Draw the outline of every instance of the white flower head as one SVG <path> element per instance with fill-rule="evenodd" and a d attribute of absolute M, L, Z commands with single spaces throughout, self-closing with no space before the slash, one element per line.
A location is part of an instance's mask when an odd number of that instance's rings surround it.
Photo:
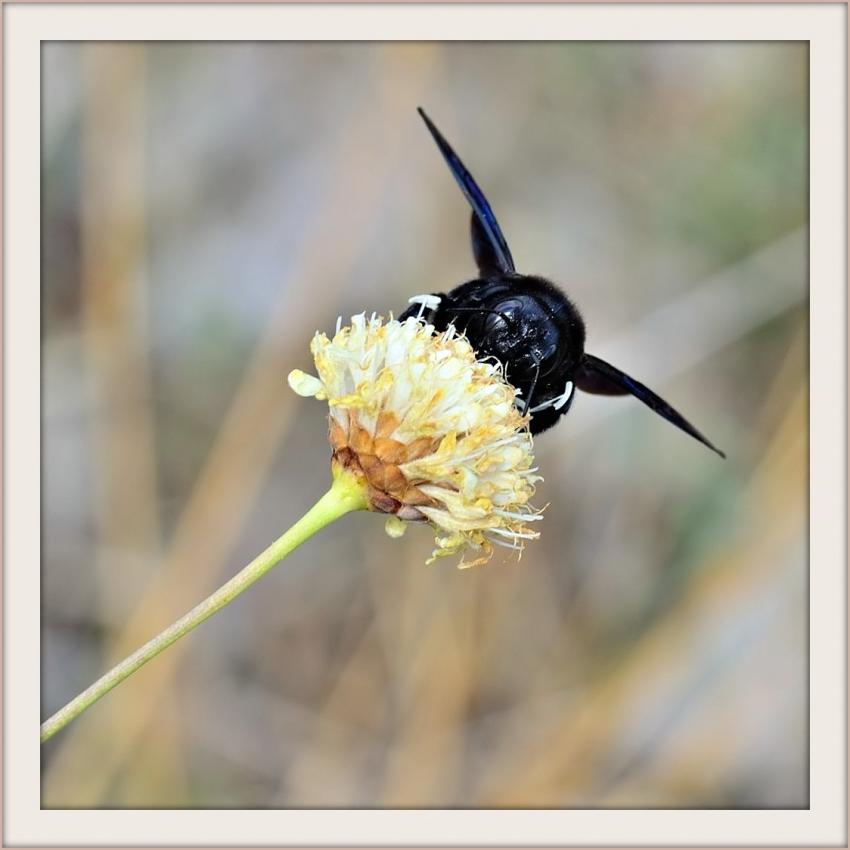
<path fill-rule="evenodd" d="M 299 394 L 329 401 L 329 436 L 336 463 L 363 476 L 371 509 L 388 515 L 387 532 L 399 537 L 405 521 L 428 521 L 436 531 L 436 547 L 430 560 L 472 549 L 477 553 L 472 563 L 461 560 L 460 567 L 488 561 L 494 544 L 518 550 L 540 535 L 529 527 L 542 514 L 530 505 L 537 476 L 533 467 L 532 436 L 516 405 L 517 391 L 507 383 L 499 363 L 477 360 L 470 343 L 451 326 L 442 333 L 412 317 L 402 322 L 359 314 L 331 338 L 318 332 L 310 344 L 319 378 L 295 370 L 289 376 L 290 387 Z"/>

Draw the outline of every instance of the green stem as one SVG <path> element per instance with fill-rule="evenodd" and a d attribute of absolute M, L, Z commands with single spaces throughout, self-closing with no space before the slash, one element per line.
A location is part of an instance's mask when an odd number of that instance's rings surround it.
<path fill-rule="evenodd" d="M 41 725 L 41 743 L 45 742 L 112 689 L 153 658 L 233 600 L 296 548 L 326 526 L 347 513 L 367 507 L 363 485 L 351 474 L 341 470 L 334 470 L 334 480 L 330 489 L 302 518 L 243 569 L 206 599 L 108 672 Z"/>

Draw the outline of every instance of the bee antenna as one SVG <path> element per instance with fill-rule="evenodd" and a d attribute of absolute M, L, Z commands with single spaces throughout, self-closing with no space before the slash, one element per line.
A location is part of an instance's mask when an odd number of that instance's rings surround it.
<path fill-rule="evenodd" d="M 539 376 L 541 362 L 532 351 L 531 354 L 535 364 L 535 374 L 530 387 L 524 406 L 522 413 L 523 417 L 527 415 L 530 407 L 531 402 Z"/>

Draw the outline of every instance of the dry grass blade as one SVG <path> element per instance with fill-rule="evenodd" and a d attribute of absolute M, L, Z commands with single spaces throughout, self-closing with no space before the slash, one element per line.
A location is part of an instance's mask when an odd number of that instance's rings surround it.
<path fill-rule="evenodd" d="M 338 127 L 339 155 L 333 166 L 339 177 L 328 182 L 335 193 L 320 205 L 321 214 L 313 222 L 292 265 L 304 303 L 295 304 L 284 288 L 269 321 L 180 520 L 160 571 L 115 645 L 113 659 L 130 653 L 155 631 L 154 623 L 166 623 L 194 604 L 219 573 L 298 404 L 284 386 L 282 378 L 291 364 L 285 344 L 294 314 L 308 327 L 322 323 L 335 309 L 339 282 L 344 280 L 360 248 L 362 236 L 386 187 L 392 168 L 370 171 L 357 198 L 338 193 L 345 174 L 358 170 L 359 153 L 377 144 L 376 132 L 394 157 L 403 152 L 403 134 L 388 144 L 375 126 L 362 122 L 360 109 L 354 106 L 348 114 L 348 123 Z M 161 697 L 171 683 L 189 644 L 187 639 L 164 655 L 72 728 L 51 763 L 43 784 L 44 805 L 93 805 L 101 801 L 127 757 L 133 752 Z M 428 51 L 422 51 L 410 70 L 410 88 L 385 85 L 383 94 L 401 110 L 426 79 L 429 65 Z M 345 234 L 335 244 L 333 259 L 335 273 L 328 273 L 327 233 Z M 311 286 L 318 265 L 323 266 L 323 287 Z M 81 773 L 80 764 L 98 767 Z M 104 735 L 103 728 L 115 730 L 115 734 Z"/>
<path fill-rule="evenodd" d="M 484 806 L 555 806 L 588 804 L 587 796 L 597 799 L 593 788 L 600 780 L 598 759 L 629 720 L 625 713 L 640 702 L 640 695 L 653 691 L 653 682 L 661 682 L 674 671 L 688 671 L 690 659 L 700 650 L 700 641 L 722 638 L 726 624 L 756 605 L 789 566 L 782 552 L 805 531 L 804 490 L 796 485 L 805 478 L 807 446 L 804 427 L 808 392 L 802 387 L 786 403 L 786 410 L 750 483 L 742 513 L 754 519 L 734 546 L 714 551 L 700 569 L 685 596 L 665 617 L 658 621 L 613 669 L 599 678 L 577 705 L 565 700 L 560 711 L 554 711 L 551 725 L 535 730 L 516 729 L 513 746 L 494 757 L 480 801 Z M 784 369 L 778 375 L 777 386 L 795 386 Z M 795 356 L 790 366 L 796 373 L 800 360 Z"/>
<path fill-rule="evenodd" d="M 643 375 L 648 383 L 659 385 L 687 371 L 776 317 L 802 304 L 806 296 L 808 228 L 799 228 L 779 238 L 738 262 L 725 268 L 677 298 L 663 304 L 640 319 L 627 331 L 597 345 L 588 346 L 592 351 L 614 363 L 628 363 L 633 374 Z M 624 407 L 616 404 L 596 405 L 582 417 L 581 428 L 592 429 L 600 422 L 623 411 Z"/>
<path fill-rule="evenodd" d="M 94 511 L 97 546 L 95 553 L 101 620 L 106 623 L 120 622 L 123 613 L 134 606 L 136 592 L 145 584 L 148 563 L 160 559 L 161 550 L 148 319 L 146 267 L 145 140 L 147 51 L 145 45 L 88 45 L 83 53 L 83 69 L 90 93 L 83 129 L 82 255 L 83 337 L 86 352 L 92 449 Z M 174 734 L 160 737 L 149 754 L 162 780 L 179 772 L 179 739 Z"/>

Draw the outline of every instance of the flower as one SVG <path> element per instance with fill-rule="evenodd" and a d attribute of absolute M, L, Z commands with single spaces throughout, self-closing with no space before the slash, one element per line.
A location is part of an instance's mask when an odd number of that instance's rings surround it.
<path fill-rule="evenodd" d="M 451 326 L 443 333 L 411 316 L 402 322 L 359 314 L 344 328 L 339 320 L 334 338 L 318 332 L 310 343 L 318 378 L 295 369 L 289 376 L 289 384 L 296 393 L 329 401 L 329 436 L 335 464 L 362 476 L 371 510 L 388 514 L 387 533 L 399 537 L 409 521 L 428 521 L 436 531 L 436 546 L 428 562 L 472 548 L 478 555 L 472 562 L 461 561 L 460 566 L 471 566 L 488 561 L 494 544 L 521 551 L 526 541 L 540 536 L 528 526 L 542 515 L 530 505 L 536 480 L 528 421 L 516 407 L 517 391 L 506 382 L 500 363 L 477 360 L 470 343 Z"/>

